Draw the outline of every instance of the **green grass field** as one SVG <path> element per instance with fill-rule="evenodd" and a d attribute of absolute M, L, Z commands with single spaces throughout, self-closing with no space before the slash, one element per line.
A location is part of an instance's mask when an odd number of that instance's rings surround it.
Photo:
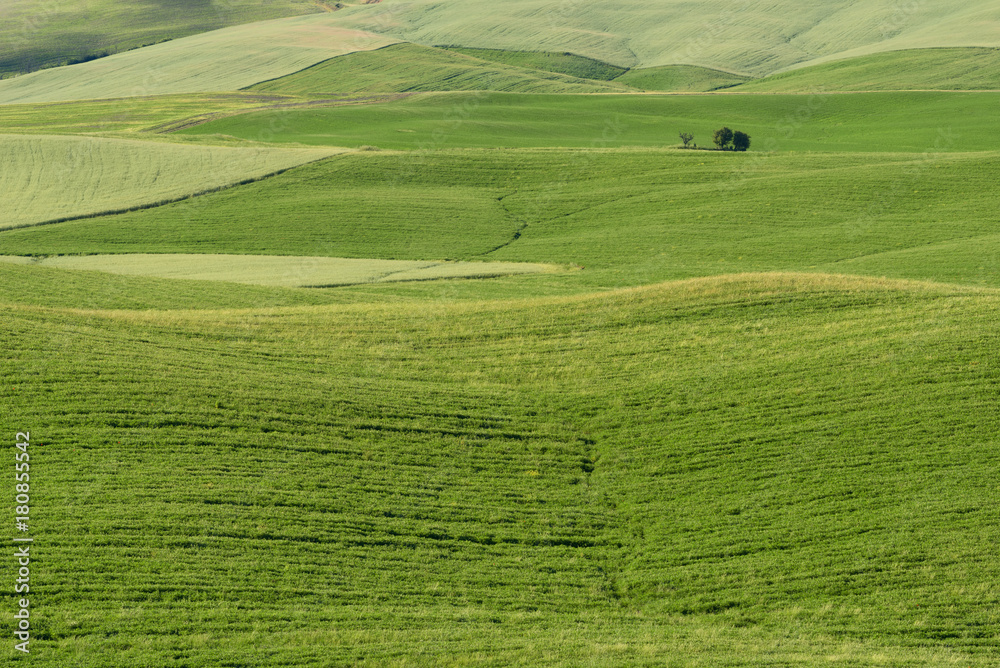
<path fill-rule="evenodd" d="M 5 307 L 6 378 L 15 379 L 3 417 L 7 430 L 31 428 L 45 562 L 36 609 L 38 665 L 176 664 L 313 665 L 368 663 L 524 665 L 660 665 L 669 653 L 673 665 L 993 665 L 997 656 L 994 504 L 996 293 L 821 276 L 770 275 L 671 284 L 590 297 L 497 303 L 305 308 L 265 312 L 86 313 Z"/>
<path fill-rule="evenodd" d="M 463 47 L 444 47 L 450 50 L 487 60 L 491 60 L 521 67 L 557 72 L 576 77 L 601 81 L 610 81 L 640 90 L 682 92 L 702 92 L 734 86 L 748 81 L 748 77 L 712 69 L 688 65 L 674 65 L 631 70 L 593 59 L 568 53 L 509 51 L 494 49 L 479 49 Z"/>
<path fill-rule="evenodd" d="M 292 95 L 335 93 L 478 90 L 543 93 L 584 93 L 621 92 L 625 87 L 562 74 L 528 69 L 521 66 L 493 63 L 487 60 L 445 50 L 409 44 L 397 44 L 380 49 L 340 56 L 287 76 L 250 87 L 251 91 Z"/>
<path fill-rule="evenodd" d="M 604 62 L 565 52 L 511 51 L 453 46 L 443 48 L 481 59 L 498 62 L 514 66 L 526 68 L 560 73 L 575 77 L 603 81 L 611 81 L 623 75 L 628 69 Z"/>
<path fill-rule="evenodd" d="M 251 110 L 265 112 L 275 119 L 275 127 L 280 128 L 282 119 L 288 110 L 304 107 L 315 108 L 379 103 L 399 99 L 403 94 L 333 94 L 302 97 L 246 92 L 163 95 L 105 100 L 87 100 L 72 102 L 0 105 L 0 132 L 12 134 L 70 134 L 105 137 L 184 142 L 192 138 L 169 134 L 178 129 Z M 193 138 L 197 143 L 243 143 L 234 137 L 211 140 Z M 269 123 L 266 131 L 273 133 Z"/>
<path fill-rule="evenodd" d="M 1000 256 L 988 252 L 998 235 L 991 184 L 997 177 L 997 152 L 920 154 L 780 154 L 760 156 L 661 150 L 608 150 L 590 153 L 538 149 L 513 151 L 477 150 L 440 151 L 418 157 L 405 153 L 356 153 L 309 165 L 260 182 L 169 205 L 124 214 L 0 233 L 0 254 L 49 255 L 84 253 L 226 253 L 422 260 L 438 259 L 548 263 L 584 267 L 583 271 L 446 285 L 386 288 L 387 293 L 470 299 L 507 294 L 567 294 L 719 274 L 771 271 L 822 271 L 895 276 L 1000 287 Z M 947 263 L 932 270 L 928 259 L 947 252 Z M 255 215 L 247 217 L 247 202 L 252 202 Z"/>
<path fill-rule="evenodd" d="M 227 0 L 223 2 L 202 2 L 195 0 L 176 2 L 136 2 L 129 0 L 91 0 L 85 3 L 59 3 L 42 0 L 6 0 L 3 9 L 3 21 L 0 25 L 0 77 L 63 64 L 70 60 L 110 52 L 114 53 L 158 42 L 238 24 L 322 11 L 318 3 L 301 0 L 282 0 L 264 3 L 247 0 Z"/>
<path fill-rule="evenodd" d="M 0 202 L 0 229 L 34 225 L 65 219 L 144 207 L 256 179 L 338 153 L 334 151 L 207 147 L 94 138 L 0 135 L 0 191 L 6 193 Z"/>
<path fill-rule="evenodd" d="M 1000 0 L 977 0 L 960 5 L 944 0 L 925 0 L 914 5 L 896 0 L 839 0 L 817 3 L 777 0 L 768 3 L 707 0 L 697 3 L 624 1 L 612 3 L 550 2 L 543 0 L 512 0 L 501 4 L 490 0 L 417 0 L 350 7 L 336 14 L 338 25 L 390 35 L 399 39 L 427 45 L 449 45 L 515 51 L 569 52 L 622 67 L 639 68 L 686 64 L 762 76 L 796 64 L 905 49 L 936 47 L 1000 47 L 1000 34 L 995 30 Z"/>
<path fill-rule="evenodd" d="M 959 49 L 936 48 L 895 51 L 822 64 L 773 75 L 741 86 L 740 90 L 779 92 L 798 92 L 819 90 L 836 91 L 909 90 L 1000 90 L 1000 48 L 965 48 Z"/>
<path fill-rule="evenodd" d="M 712 69 L 689 65 L 672 65 L 631 70 L 616 79 L 615 81 L 641 90 L 683 92 L 705 92 L 733 87 L 749 81 L 748 77 Z"/>
<path fill-rule="evenodd" d="M 299 100 L 283 96 L 246 93 L 203 93 L 188 95 L 170 95 L 38 104 L 20 104 L 0 105 L 0 132 L 23 134 L 133 134 L 182 119 L 210 114 L 223 114 L 250 109 L 258 109 L 285 103 L 293 103 Z"/>
<path fill-rule="evenodd" d="M 712 132 L 724 124 L 749 133 L 752 139 L 751 151 L 782 151 L 935 152 L 941 150 L 1000 150 L 1000 138 L 981 131 L 982 118 L 991 116 L 1000 97 L 994 93 L 930 93 L 878 93 L 851 95 L 609 95 L 591 96 L 460 93 L 416 96 L 386 104 L 358 107 L 290 110 L 282 116 L 281 131 L 267 134 L 274 142 L 355 147 L 365 144 L 388 149 L 419 150 L 459 147 L 559 147 L 602 148 L 624 146 L 677 146 L 679 132 L 692 132 L 700 147 L 711 147 Z M 183 135 L 207 137 L 217 134 L 254 140 L 273 124 L 273 113 L 259 112 L 230 117 L 181 130 Z"/>
<path fill-rule="evenodd" d="M 838 88 L 987 87 L 1000 12 L 997 0 L 797 3 L 572 3 L 387 0 L 273 23 L 250 24 L 0 83 L 0 267 L 0 410 L 8 539 L 31 536 L 30 593 L 15 593 L 14 541 L 0 567 L 6 662 L 49 668 L 250 668 L 360 666 L 638 666 L 680 668 L 992 668 L 1000 663 L 1000 576 L 997 473 L 1000 462 L 1000 223 L 997 218 L 1000 142 L 990 130 L 1000 93 L 941 91 L 833 92 Z M 184 17 L 159 2 L 125 30 L 101 1 L 90 4 L 125 43 L 150 25 L 164 34 L 204 20 L 204 2 Z M 753 136 L 749 153 L 681 149 L 678 132 L 692 132 L 703 149 L 723 123 Z M 134 79 L 102 76 L 101 62 L 164 72 L 160 95 L 133 95 Z M 758 74 L 846 53 L 852 60 L 790 71 L 719 93 L 681 92 L 737 84 L 741 76 L 679 62 Z M 30 597 L 31 657 L 13 648 L 20 596 Z M 16 433 L 30 431 L 30 479 L 14 480 Z M 293 5 L 210 4 L 229 11 L 283 11 Z M 56 22 L 31 44 L 50 53 L 61 30 Z M 0 9 L 3 37 L 27 0 Z M 872 55 L 873 51 L 949 45 L 957 48 Z M 424 90 L 488 86 L 534 92 Z M 14 513 L 30 514 L 28 531 L 18 531 Z"/>
<path fill-rule="evenodd" d="M 355 51 L 377 48 L 398 41 L 390 38 L 337 27 L 333 22 L 334 14 L 323 13 L 235 26 L 171 41 L 81 64 L 41 71 L 0 82 L 0 104 L 53 102 L 101 98 L 139 97 L 165 94 L 232 91 L 294 72 L 331 57 Z"/>

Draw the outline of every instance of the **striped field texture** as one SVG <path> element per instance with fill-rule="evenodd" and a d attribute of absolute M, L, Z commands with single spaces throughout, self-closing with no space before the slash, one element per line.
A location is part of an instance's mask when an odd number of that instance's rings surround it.
<path fill-rule="evenodd" d="M 377 48 L 398 41 L 392 38 L 339 27 L 332 21 L 333 14 L 324 13 L 241 25 L 179 39 L 85 63 L 42 71 L 0 82 L 0 104 L 63 101 L 85 99 L 134 97 L 160 94 L 231 91 L 294 72 L 329 58 L 351 52 Z"/>
<path fill-rule="evenodd" d="M 696 3 L 680 0 L 623 0 L 611 3 L 537 0 L 413 0 L 405 2 L 389 0 L 380 4 L 350 7 L 336 14 L 339 25 L 378 32 L 430 46 L 443 44 L 527 51 L 567 51 L 626 67 L 691 64 L 762 75 L 814 59 L 853 56 L 882 51 L 941 46 L 1000 46 L 1000 0 L 976 0 L 956 4 L 953 0 L 902 2 L 898 0 L 834 0 L 804 3 L 799 0 L 706 0 Z"/>
<path fill-rule="evenodd" d="M 138 208 L 263 177 L 288 168 L 336 154 L 339 150 L 274 150 L 266 148 L 228 148 L 97 138 L 0 135 L 0 229 Z"/>

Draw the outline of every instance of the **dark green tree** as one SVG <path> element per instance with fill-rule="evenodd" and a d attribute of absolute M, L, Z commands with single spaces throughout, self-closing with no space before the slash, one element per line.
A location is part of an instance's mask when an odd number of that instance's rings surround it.
<path fill-rule="evenodd" d="M 750 147 L 751 137 L 747 134 L 741 131 L 735 131 L 733 134 L 732 144 L 735 151 L 746 151 Z"/>
<path fill-rule="evenodd" d="M 681 132 L 679 136 L 683 143 L 684 147 L 688 147 L 690 143 L 693 139 L 693 135 L 691 133 Z"/>
<path fill-rule="evenodd" d="M 734 134 L 732 130 L 727 127 L 723 127 L 715 132 L 713 136 L 713 141 L 718 148 L 724 150 L 729 148 L 733 140 Z"/>

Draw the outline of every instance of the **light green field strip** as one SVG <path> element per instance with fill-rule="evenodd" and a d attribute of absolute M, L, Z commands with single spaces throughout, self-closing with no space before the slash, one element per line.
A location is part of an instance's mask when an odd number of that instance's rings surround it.
<path fill-rule="evenodd" d="M 749 81 L 747 77 L 713 69 L 690 65 L 673 65 L 630 70 L 615 80 L 616 83 L 624 84 L 643 90 L 681 92 L 701 92 L 732 87 Z"/>
<path fill-rule="evenodd" d="M 738 90 L 777 92 L 929 90 L 1000 90 L 1000 49 L 963 47 L 902 50 L 863 56 L 796 69 L 746 83 Z"/>
<path fill-rule="evenodd" d="M 939 46 L 1000 46 L 1000 0 L 978 0 L 973 3 L 956 3 L 952 0 L 926 0 L 910 3 L 897 0 L 838 0 L 804 3 L 799 0 L 774 0 L 767 2 L 708 0 L 701 2 L 622 0 L 613 3 L 537 0 L 511 0 L 502 3 L 491 0 L 388 0 L 378 4 L 346 8 L 335 15 L 340 25 L 392 35 L 405 40 L 429 45 L 444 44 L 517 50 L 567 51 L 627 67 L 693 64 L 761 75 L 819 58 L 865 54 L 880 51 Z"/>
<path fill-rule="evenodd" d="M 341 152 L 341 150 L 276 150 L 264 148 L 212 147 L 98 138 L 0 135 L 0 229 L 5 229 L 117 211 L 140 208 L 255 179 Z"/>
<path fill-rule="evenodd" d="M 880 276 L 891 278 L 912 278 L 979 285 L 995 285 L 1000 261 L 1000 234 L 988 234 L 961 239 L 952 239 L 888 251 L 865 254 L 836 262 L 826 263 L 816 266 L 818 271 Z"/>
<path fill-rule="evenodd" d="M 353 284 L 462 278 L 482 278 L 505 275 L 552 272 L 558 269 L 555 265 L 530 263 L 502 262 L 401 261 L 395 260 L 284 256 L 255 256 L 212 254 L 112 254 L 81 256 L 60 256 L 41 258 L 14 256 L 0 256 L 1 262 L 75 270 L 98 271 L 116 274 L 176 279 L 222 281 L 253 285 L 288 287 L 329 287 Z"/>
<path fill-rule="evenodd" d="M 406 43 L 402 43 L 376 50 L 349 54 L 329 60 L 285 77 L 255 85 L 249 90 L 289 95 L 338 93 L 479 90 L 543 93 L 575 93 L 620 92 L 628 88 L 617 84 L 580 78 L 564 74 L 493 62 L 451 51 Z"/>
<path fill-rule="evenodd" d="M 294 72 L 326 59 L 347 53 L 381 47 L 399 41 L 393 38 L 338 27 L 334 22 L 334 14 L 316 14 L 231 27 L 159 44 L 73 66 L 45 70 L 0 82 L 0 104 L 65 101 L 83 99 L 114 98 L 176 93 L 231 91 Z"/>
<path fill-rule="evenodd" d="M 948 0 L 932 0 L 928 2 L 884 2 L 883 19 L 868 30 L 884 40 L 844 49 L 838 53 L 822 53 L 804 65 L 811 65 L 883 52 L 941 47 L 1000 47 L 1000 0 L 981 0 L 965 3 L 955 3 Z M 842 25 L 830 24 L 835 30 L 825 38 L 840 41 L 852 24 L 861 30 L 868 12 L 867 3 L 857 2 L 850 12 L 844 12 L 838 19 Z M 805 38 L 822 40 L 825 36 L 818 30 L 812 30 Z"/>

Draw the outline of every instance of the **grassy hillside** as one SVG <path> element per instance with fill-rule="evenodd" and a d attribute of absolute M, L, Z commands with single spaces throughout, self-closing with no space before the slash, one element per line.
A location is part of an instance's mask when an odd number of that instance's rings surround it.
<path fill-rule="evenodd" d="M 459 169 L 473 169 L 474 161 L 446 162 L 420 177 L 415 166 L 409 178 L 395 180 L 393 171 L 408 163 L 407 156 L 368 154 L 372 159 L 358 159 L 347 156 L 299 169 L 250 185 L 152 210 L 153 218 L 115 217 L 88 220 L 83 226 L 52 226 L 60 232 L 39 245 L 18 234 L 8 238 L 10 254 L 51 254 L 56 246 L 65 249 L 54 253 L 90 252 L 86 248 L 102 248 L 93 252 L 210 252 L 419 260 L 472 258 L 507 242 L 517 231 L 521 222 L 506 212 L 498 198 L 504 194 L 494 181 L 500 176 L 488 165 L 459 178 Z"/>
<path fill-rule="evenodd" d="M 939 48 L 898 51 L 859 57 L 807 67 L 769 76 L 764 79 L 748 82 L 741 90 L 781 92 L 795 92 L 820 90 L 833 91 L 892 90 L 1000 90 L 1000 48 Z"/>
<path fill-rule="evenodd" d="M 516 95 L 496 93 L 456 93 L 418 96 L 385 104 L 371 106 L 291 110 L 282 115 L 279 130 L 266 135 L 276 142 L 346 146 L 373 145 L 390 149 L 431 149 L 451 147 L 563 147 L 602 148 L 620 146 L 679 146 L 678 132 L 692 132 L 700 147 L 711 146 L 712 133 L 724 124 L 751 134 L 751 151 L 883 151 L 1000 150 L 1000 136 L 982 132 L 982 119 L 991 117 L 1000 97 L 992 93 L 879 93 L 859 95 L 711 95 L 604 95 L 596 96 Z M 273 126 L 273 115 L 263 112 L 233 116 L 182 130 L 183 135 L 200 138 L 218 134 L 254 139 Z"/>
<path fill-rule="evenodd" d="M 63 64 L 69 61 L 108 52 L 114 53 L 145 45 L 238 24 L 323 11 L 322 3 L 299 0 L 280 0 L 264 3 L 252 0 L 227 0 L 223 3 L 188 0 L 165 2 L 138 2 L 131 0 L 90 0 L 84 3 L 62 3 L 43 0 L 6 0 L 0 10 L 0 77 Z"/>
<path fill-rule="evenodd" d="M 661 665 L 668 654 L 676 665 L 994 665 L 996 657 L 996 532 L 992 520 L 997 450 L 995 293 L 839 278 L 770 275 L 670 284 L 583 298 L 462 305 L 381 305 L 252 312 L 107 313 L 4 307 L 5 377 L 19 379 L 2 415 L 4 431 L 32 428 L 32 473 L 39 475 L 37 534 L 45 548 L 33 665 L 322 665 L 364 662 L 451 665 Z"/>
<path fill-rule="evenodd" d="M 328 60 L 296 73 L 250 87 L 252 91 L 293 95 L 332 93 L 487 90 L 494 91 L 554 93 L 618 92 L 627 88 L 569 76 L 495 63 L 450 51 L 411 44 L 398 44 L 371 51 L 349 54 Z"/>
<path fill-rule="evenodd" d="M 275 127 L 280 127 L 280 120 L 288 110 L 298 107 L 331 107 L 341 105 L 372 104 L 399 99 L 401 94 L 361 94 L 355 95 L 333 94 L 300 98 L 282 95 L 247 92 L 183 94 L 52 103 L 0 105 L 0 132 L 15 134 L 76 134 L 134 138 L 141 132 L 145 139 L 164 139 L 163 134 L 176 129 L 249 110 L 267 112 L 277 119 Z M 187 141 L 185 136 L 171 135 L 170 141 Z"/>
<path fill-rule="evenodd" d="M 30 527 L 8 526 L 8 536 L 31 536 L 31 666 L 68 667 L 564 666 L 990 668 L 1000 663 L 1000 528 L 995 521 L 999 451 L 1000 139 L 989 131 L 1000 93 L 943 91 L 824 94 L 541 94 L 558 86 L 593 93 L 631 82 L 691 90 L 728 79 L 703 65 L 760 73 L 836 52 L 996 40 L 1000 0 L 827 2 L 576 3 L 386 0 L 306 17 L 234 28 L 0 83 L 0 207 L 0 426 L 13 464 L 14 434 L 30 430 Z M 815 71 L 889 87 L 917 70 L 970 83 L 992 75 L 984 42 L 976 75 L 917 51 Z M 692 132 L 702 148 L 723 124 L 752 135 L 750 153 L 677 149 L 679 131 Z M 413 44 L 375 48 L 401 38 L 487 49 L 545 50 L 485 59 Z M 580 66 L 589 77 L 613 71 L 566 51 L 637 69 L 608 82 L 548 71 Z M 399 92 L 429 87 L 480 87 L 489 84 L 537 92 Z M 0 559 L 0 582 L 14 583 L 20 563 Z M 3 498 L 26 492 L 9 475 L 0 477 Z M 11 615 L 23 606 L 8 585 L 0 598 Z"/>
<path fill-rule="evenodd" d="M 452 46 L 444 48 L 481 59 L 527 68 L 555 72 L 582 78 L 606 81 L 615 79 L 625 73 L 627 69 L 618 66 L 566 52 L 513 51 Z"/>
<path fill-rule="evenodd" d="M 0 201 L 0 229 L 30 225 L 61 219 L 145 206 L 254 179 L 337 153 L 333 151 L 217 148 L 91 138 L 0 135 L 0 189 L 5 195 Z"/>
<path fill-rule="evenodd" d="M 447 296 L 480 299 L 511 294 L 562 294 L 725 273 L 824 270 L 884 276 L 891 265 L 891 275 L 1000 287 L 1000 255 L 991 252 L 998 234 L 992 185 L 998 176 L 997 153 L 927 156 L 907 154 L 777 154 L 762 160 L 754 156 L 682 151 L 625 150 L 594 152 L 539 150 L 459 150 L 423 155 L 360 153 L 301 167 L 265 181 L 162 207 L 113 216 L 0 233 L 0 253 L 48 255 L 71 253 L 236 253 L 419 260 L 448 259 L 547 263 L 585 268 L 580 271 L 442 286 L 387 286 L 372 294 L 419 295 L 432 301 Z M 926 260 L 946 248 L 947 266 Z"/>
<path fill-rule="evenodd" d="M 37 306 L 82 309 L 185 309 L 208 310 L 227 308 L 249 309 L 342 303 L 344 298 L 335 290 L 295 289 L 282 287 L 250 285 L 228 282 L 192 280 L 182 281 L 164 278 L 118 275 L 107 272 L 84 271 L 44 266 L 40 263 L 21 264 L 8 256 L 5 261 L 0 261 L 0 301 L 6 304 L 29 304 Z"/>
<path fill-rule="evenodd" d="M 808 3 L 791 0 L 734 3 L 727 0 L 710 0 L 698 3 L 627 0 L 611 3 L 554 3 L 543 0 L 513 0 L 501 3 L 490 0 L 416 0 L 350 7 L 336 14 L 339 25 L 389 34 L 400 39 L 430 45 L 445 44 L 518 51 L 572 52 L 626 68 L 687 64 L 762 75 L 814 59 L 861 55 L 892 50 L 946 46 L 1000 46 L 1000 0 L 977 0 L 959 5 L 947 0 L 927 0 L 912 5 L 894 0 L 837 0 Z"/>
<path fill-rule="evenodd" d="M 376 48 L 392 43 L 394 39 L 337 27 L 332 14 L 324 13 L 232 27 L 175 40 L 77 65 L 38 72 L 0 82 L 0 104 L 49 102 L 101 98 L 116 98 L 178 93 L 231 91 L 296 71 L 320 61 L 349 52 Z"/>
<path fill-rule="evenodd" d="M 616 79 L 617 83 L 625 84 L 642 90 L 688 92 L 703 92 L 732 87 L 747 82 L 748 77 L 702 67 L 686 65 L 672 65 L 631 70 Z"/>
<path fill-rule="evenodd" d="M 257 109 L 295 101 L 284 96 L 237 93 L 213 93 L 185 94 L 54 103 L 0 105 L 0 133 L 41 134 L 135 133 L 178 119 L 215 113 L 226 113 L 247 109 Z"/>

